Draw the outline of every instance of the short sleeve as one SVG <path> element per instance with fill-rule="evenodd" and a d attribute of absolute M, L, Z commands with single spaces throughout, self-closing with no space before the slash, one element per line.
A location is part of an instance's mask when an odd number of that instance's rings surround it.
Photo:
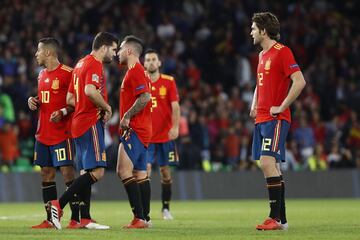
<path fill-rule="evenodd" d="M 295 72 L 300 71 L 300 67 L 299 66 L 296 62 L 292 52 L 288 47 L 283 47 L 281 50 L 281 55 L 283 70 L 286 76 L 287 77 L 294 73 Z"/>
<path fill-rule="evenodd" d="M 98 90 L 101 86 L 102 68 L 102 67 L 101 63 L 93 62 L 87 67 L 85 79 L 85 85 L 90 84 L 94 85 Z"/>
<path fill-rule="evenodd" d="M 170 90 L 169 88 L 170 92 L 169 97 L 170 102 L 172 102 L 179 101 L 179 97 L 176 85 L 175 79 L 171 81 L 170 84 Z"/>
<path fill-rule="evenodd" d="M 150 90 L 149 86 L 150 82 L 149 78 L 145 75 L 145 71 L 141 71 L 143 70 L 140 68 L 135 68 L 131 70 L 130 74 L 132 91 L 134 96 L 137 96 L 145 92 L 150 92 Z"/>

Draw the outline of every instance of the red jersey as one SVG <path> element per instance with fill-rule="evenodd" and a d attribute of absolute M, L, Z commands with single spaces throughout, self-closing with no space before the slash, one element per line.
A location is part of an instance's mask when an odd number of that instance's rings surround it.
<path fill-rule="evenodd" d="M 270 108 L 273 106 L 280 106 L 283 101 L 287 96 L 291 80 L 289 75 L 301 70 L 295 60 L 291 50 L 287 47 L 279 43 L 275 43 L 268 51 L 260 53 L 257 71 L 257 108 L 256 123 L 270 121 L 275 119 L 280 120 L 285 120 L 291 123 L 291 117 L 289 107 L 276 117 L 272 117 L 270 114 Z"/>
<path fill-rule="evenodd" d="M 73 71 L 71 83 L 69 87 L 69 92 L 75 95 L 75 110 L 71 127 L 72 137 L 79 137 L 85 133 L 91 126 L 95 125 L 97 121 L 100 117 L 98 107 L 86 96 L 85 91 L 85 87 L 87 84 L 91 84 L 95 86 L 107 102 L 107 96 L 106 81 L 102 63 L 94 58 L 92 55 L 87 55 L 78 62 L 75 67 Z"/>
<path fill-rule="evenodd" d="M 119 103 L 120 111 L 120 120 L 128 110 L 132 107 L 139 95 L 146 92 L 150 93 L 150 88 L 151 84 L 150 80 L 146 74 L 144 68 L 140 63 L 136 63 L 135 65 L 128 69 L 121 85 L 120 96 L 120 105 Z M 151 105 L 149 102 L 142 110 L 133 116 L 130 120 L 130 126 L 135 132 L 139 138 L 142 143 L 146 146 L 150 143 L 152 132 L 151 107 Z M 122 133 L 121 128 L 120 130 L 120 136 Z"/>
<path fill-rule="evenodd" d="M 60 64 L 55 70 L 49 71 L 45 69 L 40 72 L 38 78 L 38 95 L 40 103 L 39 112 L 39 116 L 36 135 L 35 136 L 38 141 L 46 145 L 55 145 L 65 140 L 70 137 L 70 129 L 71 119 L 70 115 L 64 117 L 60 122 L 56 123 L 50 121 L 50 117 L 53 112 L 61 109 L 67 106 L 66 101 L 67 90 L 70 85 L 72 68 L 62 64 Z"/>
<path fill-rule="evenodd" d="M 177 103 L 179 100 L 179 98 L 176 85 L 175 80 L 172 76 L 161 74 L 158 80 L 152 83 L 151 89 L 152 109 L 152 134 L 151 143 L 161 143 L 169 141 L 168 133 L 172 126 L 172 110 L 171 103 L 176 101 Z"/>

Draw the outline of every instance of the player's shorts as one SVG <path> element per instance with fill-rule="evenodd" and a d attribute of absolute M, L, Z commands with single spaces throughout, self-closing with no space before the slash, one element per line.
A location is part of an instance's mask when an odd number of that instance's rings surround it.
<path fill-rule="evenodd" d="M 161 143 L 153 143 L 149 145 L 148 152 L 148 163 L 153 164 L 156 162 L 160 167 L 164 166 L 173 165 L 171 166 L 178 165 L 178 155 L 177 153 L 175 141 L 167 141 L 169 142 Z"/>
<path fill-rule="evenodd" d="M 34 164 L 43 167 L 57 167 L 73 165 L 74 164 L 73 157 L 73 142 L 71 139 L 67 139 L 58 144 L 52 145 L 46 145 L 38 141 L 35 142 Z"/>
<path fill-rule="evenodd" d="M 124 148 L 128 156 L 132 162 L 134 167 L 134 170 L 142 171 L 146 171 L 147 169 L 147 161 L 148 153 L 147 149 L 139 139 L 136 133 L 132 130 L 128 130 L 124 132 L 124 133 L 120 138 L 121 143 L 123 143 Z"/>
<path fill-rule="evenodd" d="M 99 120 L 96 124 L 91 127 L 81 136 L 74 139 L 76 149 L 76 153 L 77 165 L 78 170 L 89 170 L 94 169 L 100 167 L 107 167 L 106 158 L 104 136 L 104 127 L 103 122 Z"/>
<path fill-rule="evenodd" d="M 273 120 L 271 121 L 256 124 L 253 135 L 252 154 L 254 160 L 260 160 L 260 156 L 271 156 L 275 158 L 277 163 L 281 161 L 285 163 L 285 147 L 286 139 L 290 126 L 288 122 L 284 120 Z"/>

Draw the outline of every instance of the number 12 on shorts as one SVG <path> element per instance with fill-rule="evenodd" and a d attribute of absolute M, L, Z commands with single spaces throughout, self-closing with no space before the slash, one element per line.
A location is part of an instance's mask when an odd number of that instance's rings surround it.
<path fill-rule="evenodd" d="M 270 148 L 272 140 L 271 138 L 263 138 L 262 143 L 262 151 L 270 151 Z"/>

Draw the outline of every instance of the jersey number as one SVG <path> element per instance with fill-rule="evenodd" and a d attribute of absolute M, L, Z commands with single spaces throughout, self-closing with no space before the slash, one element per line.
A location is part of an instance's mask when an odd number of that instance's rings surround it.
<path fill-rule="evenodd" d="M 169 153 L 169 162 L 174 162 L 175 160 L 175 153 L 176 152 L 172 151 L 170 152 Z"/>
<path fill-rule="evenodd" d="M 151 113 L 155 107 L 156 108 L 158 106 L 156 97 L 151 97 L 152 106 L 151 107 Z"/>
<path fill-rule="evenodd" d="M 50 92 L 48 91 L 41 91 L 41 102 L 44 103 L 49 103 L 50 99 Z"/>
<path fill-rule="evenodd" d="M 263 86 L 263 73 L 258 73 L 258 80 L 259 86 Z"/>
<path fill-rule="evenodd" d="M 56 155 L 57 155 L 57 159 L 58 161 L 62 161 L 66 160 L 66 152 L 65 148 L 60 148 L 62 149 L 55 149 Z"/>
<path fill-rule="evenodd" d="M 270 151 L 270 147 L 272 139 L 270 138 L 264 138 L 262 142 L 262 150 L 265 151 Z"/>
<path fill-rule="evenodd" d="M 78 102 L 79 102 L 79 88 L 78 81 L 79 83 L 79 79 L 74 73 L 74 83 L 75 97 L 75 101 Z"/>

